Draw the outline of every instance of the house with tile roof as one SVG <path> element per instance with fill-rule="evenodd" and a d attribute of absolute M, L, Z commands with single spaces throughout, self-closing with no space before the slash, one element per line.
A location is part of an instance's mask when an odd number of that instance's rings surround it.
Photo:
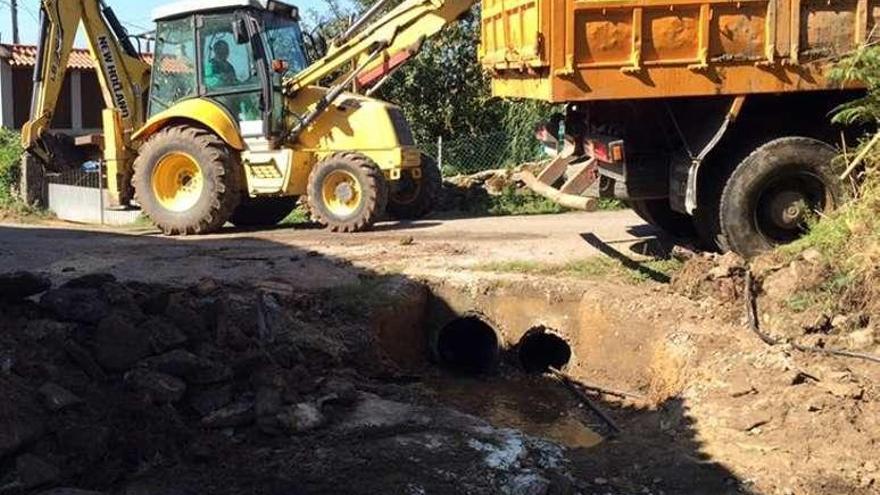
<path fill-rule="evenodd" d="M 68 64 L 68 69 L 52 125 L 53 129 L 72 135 L 78 135 L 99 132 L 101 125 L 101 113 L 104 105 L 95 65 L 87 49 L 76 48 L 72 51 Z M 33 73 L 37 58 L 37 47 L 32 45 L 10 44 L 0 44 L 0 126 L 19 130 L 30 117 L 30 109 L 33 90 Z M 148 62 L 150 56 L 145 56 Z"/>

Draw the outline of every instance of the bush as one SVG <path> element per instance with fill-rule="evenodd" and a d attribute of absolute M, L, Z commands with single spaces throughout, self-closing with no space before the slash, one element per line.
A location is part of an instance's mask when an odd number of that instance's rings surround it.
<path fill-rule="evenodd" d="M 20 158 L 22 151 L 20 140 L 20 135 L 16 132 L 4 128 L 0 128 L 0 205 L 4 205 L 12 202 L 14 197 L 14 191 L 18 185 L 20 170 Z"/>

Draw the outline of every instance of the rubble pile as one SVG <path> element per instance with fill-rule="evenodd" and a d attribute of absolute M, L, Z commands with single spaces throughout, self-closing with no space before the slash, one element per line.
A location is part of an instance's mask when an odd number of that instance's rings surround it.
<path fill-rule="evenodd" d="M 403 383 L 400 370 L 382 354 L 368 325 L 333 309 L 333 301 L 319 294 L 276 293 L 208 281 L 186 289 L 119 281 L 109 274 L 89 274 L 52 289 L 49 280 L 34 273 L 0 274 L 0 460 L 0 494 L 92 495 L 116 493 L 130 495 L 233 493 L 273 494 L 326 493 L 572 493 L 563 449 L 513 430 L 497 429 L 477 418 L 437 406 Z"/>

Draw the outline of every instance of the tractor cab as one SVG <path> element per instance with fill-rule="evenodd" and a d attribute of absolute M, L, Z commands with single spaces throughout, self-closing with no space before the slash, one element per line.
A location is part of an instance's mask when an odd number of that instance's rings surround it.
<path fill-rule="evenodd" d="M 284 106 L 282 92 L 282 80 L 284 76 L 297 73 L 308 65 L 297 7 L 273 0 L 211 0 L 207 1 L 183 1 L 157 8 L 152 15 L 156 24 L 156 44 L 150 92 L 149 115 L 153 116 L 186 99 L 201 98 L 210 100 L 220 105 L 239 123 L 242 137 L 263 138 L 279 137 L 283 132 Z"/>

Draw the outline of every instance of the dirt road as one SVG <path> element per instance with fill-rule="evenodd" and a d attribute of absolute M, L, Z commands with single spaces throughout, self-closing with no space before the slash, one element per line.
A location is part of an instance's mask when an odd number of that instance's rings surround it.
<path fill-rule="evenodd" d="M 150 228 L 116 230 L 62 223 L 47 225 L 0 224 L 0 264 L 18 269 L 44 271 L 61 280 L 89 271 L 111 272 L 120 277 L 158 282 L 192 283 L 206 277 L 217 277 L 228 281 L 283 277 L 309 287 L 332 285 L 346 277 L 346 270 L 332 270 L 333 265 L 350 263 L 365 269 L 419 270 L 458 269 L 498 261 L 525 260 L 545 262 L 562 262 L 594 256 L 609 248 L 633 257 L 644 250 L 657 233 L 629 210 L 620 211 L 520 217 L 493 217 L 424 221 L 408 223 L 382 223 L 372 232 L 349 235 L 337 235 L 313 228 L 284 228 L 244 231 L 231 228 L 218 235 L 166 238 Z"/>

